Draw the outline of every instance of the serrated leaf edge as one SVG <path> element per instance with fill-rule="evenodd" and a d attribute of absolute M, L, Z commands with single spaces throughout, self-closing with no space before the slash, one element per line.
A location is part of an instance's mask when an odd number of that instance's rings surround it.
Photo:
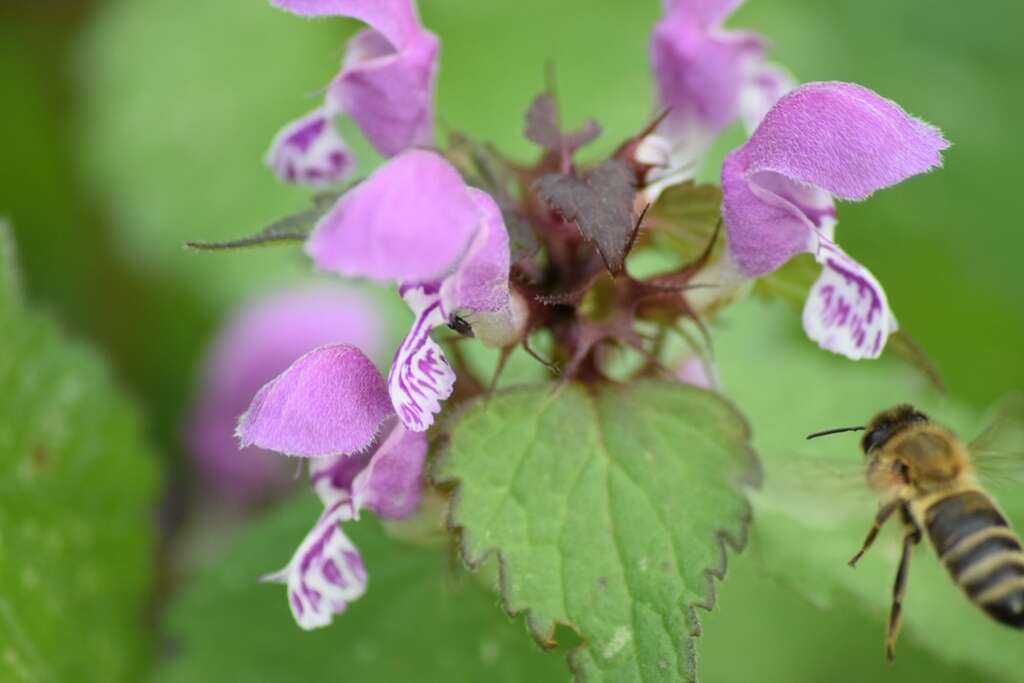
<path fill-rule="evenodd" d="M 439 442 L 440 448 L 430 465 L 429 479 L 432 483 L 451 491 L 445 523 L 452 536 L 460 558 L 470 571 L 475 571 L 493 555 L 498 561 L 500 606 L 510 618 L 523 617 L 530 635 L 538 646 L 547 651 L 558 646 L 553 636 L 559 625 L 569 628 L 583 641 L 567 653 L 566 659 L 575 681 L 582 683 L 587 679 L 576 658 L 590 643 L 576 624 L 560 619 L 552 619 L 550 628 L 545 630 L 534 618 L 532 607 L 517 611 L 510 606 L 508 569 L 504 553 L 496 546 L 488 547 L 473 557 L 468 546 L 466 529 L 454 521 L 461 498 L 461 479 L 457 477 L 444 477 L 440 475 L 450 449 L 450 435 L 452 427 L 465 412 L 482 402 L 486 404 L 495 394 L 491 394 L 467 402 L 448 415 L 441 428 L 446 437 Z M 751 500 L 743 499 L 743 512 L 738 521 L 740 532 L 738 537 L 725 528 L 715 530 L 714 539 L 719 551 L 718 566 L 705 569 L 706 586 L 704 599 L 685 605 L 687 623 L 691 626 L 686 640 L 687 682 L 694 683 L 698 680 L 696 639 L 702 635 L 702 628 L 696 608 L 712 611 L 717 601 L 716 580 L 723 581 L 728 569 L 729 548 L 739 555 L 749 542 L 753 511 Z M 736 482 L 737 486 L 758 489 L 763 482 L 763 467 L 751 443 L 753 433 L 749 422 L 733 403 L 718 393 L 693 387 L 712 397 L 733 413 L 741 428 L 736 438 L 742 445 L 743 459 L 747 461 L 747 474 Z M 494 393 L 507 394 L 535 389 L 538 385 L 523 385 L 503 389 Z M 553 400 L 568 384 L 558 384 L 553 389 L 549 400 Z M 592 406 L 596 405 L 590 391 L 583 387 L 585 393 Z"/>

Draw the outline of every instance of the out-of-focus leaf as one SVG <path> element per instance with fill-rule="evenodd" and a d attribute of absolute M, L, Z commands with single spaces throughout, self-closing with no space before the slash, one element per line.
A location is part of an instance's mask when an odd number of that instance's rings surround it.
<path fill-rule="evenodd" d="M 753 292 L 766 300 L 781 299 L 791 306 L 801 309 L 804 305 L 809 291 L 821 272 L 821 267 L 811 254 L 797 254 L 777 270 L 756 280 Z"/>
<path fill-rule="evenodd" d="M 609 160 L 588 171 L 581 177 L 571 174 L 550 174 L 542 177 L 534 184 L 538 196 L 566 220 L 577 224 L 584 237 L 596 245 L 609 271 L 615 274 L 622 272 L 625 259 L 636 233 L 636 227 L 632 214 L 635 190 L 633 173 L 625 163 L 619 160 Z"/>
<path fill-rule="evenodd" d="M 361 552 L 369 573 L 369 591 L 324 629 L 305 633 L 293 623 L 283 586 L 257 583 L 258 576 L 285 563 L 320 511 L 312 495 L 255 523 L 227 548 L 216 564 L 196 577 L 173 606 L 166 622 L 174 652 L 156 678 L 162 683 L 211 683 L 223 681 L 258 681 L 265 683 L 336 680 L 437 682 L 468 681 L 520 682 L 564 680 L 564 667 L 558 656 L 544 653 L 523 636 L 521 628 L 501 613 L 495 597 L 463 573 L 454 572 L 443 549 L 407 546 L 385 536 L 377 523 L 368 518 L 344 527 Z"/>
<path fill-rule="evenodd" d="M 647 212 L 645 223 L 658 232 L 670 236 L 684 257 L 689 260 L 700 254 L 709 242 L 720 220 L 721 191 L 718 186 L 710 184 L 696 184 L 691 181 L 666 188 Z"/>
<path fill-rule="evenodd" d="M 765 465 L 765 487 L 755 498 L 756 558 L 767 571 L 823 608 L 851 596 L 874 614 L 878 625 L 878 645 L 861 656 L 883 658 L 882 642 L 898 558 L 898 524 L 891 524 L 854 570 L 846 563 L 860 546 L 878 506 L 859 473 L 863 460 L 856 435 L 838 435 L 806 442 L 804 435 L 823 428 L 862 423 L 879 411 L 901 402 L 911 403 L 968 439 L 980 431 L 982 420 L 949 397 L 942 396 L 909 367 L 886 359 L 854 363 L 819 351 L 803 337 L 794 310 L 782 304 L 767 306 L 752 301 L 726 311 L 715 339 L 716 358 L 724 391 L 746 412 L 755 428 L 755 443 Z M 1019 633 L 991 621 L 971 604 L 950 579 L 926 540 L 915 550 L 904 609 L 903 642 L 911 641 L 949 662 L 985 672 L 985 680 L 1018 680 L 1023 661 Z M 1017 528 L 1024 528 L 1024 503 L 1019 484 L 1012 495 L 997 491 L 998 500 Z M 833 610 L 835 620 L 846 619 L 844 611 Z"/>
<path fill-rule="evenodd" d="M 9 270 L 13 257 L 7 230 L 0 230 L 0 387 L 0 680 L 52 682 L 75 680 L 136 681 L 148 662 L 151 647 L 143 621 L 152 577 L 151 563 L 156 473 L 155 460 L 144 443 L 137 411 L 113 386 L 105 365 L 90 351 L 63 338 L 50 320 L 25 310 L 18 299 L 14 277 Z"/>
<path fill-rule="evenodd" d="M 527 139 L 551 152 L 562 152 L 571 155 L 579 148 L 596 139 L 601 133 L 601 127 L 594 119 L 588 119 L 579 130 L 566 132 L 561 129 L 557 101 L 552 93 L 543 93 L 534 98 L 526 112 L 524 134 Z"/>
<path fill-rule="evenodd" d="M 525 610 L 534 637 L 543 644 L 553 644 L 556 624 L 570 625 L 585 641 L 569 658 L 579 680 L 670 681 L 696 677 L 696 636 L 700 631 L 696 606 L 712 607 L 715 593 L 712 577 L 725 573 L 726 547 L 741 548 L 750 516 L 742 485 L 756 482 L 759 471 L 742 417 L 714 394 L 683 385 L 644 382 L 628 386 L 610 386 L 589 390 L 570 384 L 555 392 L 547 385 L 503 391 L 468 408 L 451 426 L 450 445 L 436 473 L 440 480 L 457 484 L 450 520 L 461 533 L 463 558 L 473 567 L 495 551 L 501 562 L 504 607 L 514 614 Z"/>

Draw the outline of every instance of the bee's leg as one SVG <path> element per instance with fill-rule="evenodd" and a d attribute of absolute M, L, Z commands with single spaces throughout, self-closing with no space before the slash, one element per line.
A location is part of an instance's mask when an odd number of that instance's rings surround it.
<path fill-rule="evenodd" d="M 893 599 L 888 624 L 885 644 L 886 656 L 889 661 L 894 661 L 895 645 L 900 629 L 902 613 L 902 604 L 906 589 L 907 577 L 912 549 L 921 539 L 921 531 L 915 526 L 910 526 L 903 539 L 901 560 L 898 568 L 893 590 Z"/>
<path fill-rule="evenodd" d="M 896 509 L 897 510 L 903 502 L 897 499 L 889 502 L 880 507 L 875 517 L 873 524 L 866 537 L 861 548 L 851 559 L 848 564 L 852 567 L 857 563 L 862 556 L 874 542 L 881 528 Z"/>

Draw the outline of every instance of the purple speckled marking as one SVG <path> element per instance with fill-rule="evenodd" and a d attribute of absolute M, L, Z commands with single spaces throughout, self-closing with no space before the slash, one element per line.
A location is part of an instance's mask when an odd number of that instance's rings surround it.
<path fill-rule="evenodd" d="M 423 431 L 433 423 L 433 414 L 440 411 L 440 402 L 450 396 L 455 378 L 454 373 L 437 344 L 430 339 L 430 332 L 435 327 L 446 323 L 447 318 L 440 301 L 439 287 L 403 284 L 400 288 L 400 293 L 417 315 L 414 325 L 396 352 L 388 378 L 389 391 L 397 414 L 407 427 L 415 431 Z"/>
<path fill-rule="evenodd" d="M 286 144 L 292 146 L 302 153 L 308 152 L 319 136 L 323 133 L 325 125 L 327 124 L 326 118 L 314 118 L 304 125 L 300 126 L 286 138 Z"/>

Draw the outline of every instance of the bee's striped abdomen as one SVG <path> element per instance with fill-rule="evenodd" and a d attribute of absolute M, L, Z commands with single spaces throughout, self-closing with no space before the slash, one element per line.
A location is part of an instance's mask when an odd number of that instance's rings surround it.
<path fill-rule="evenodd" d="M 955 581 L 977 605 L 998 621 L 1017 628 L 1024 628 L 1024 554 L 1019 541 L 1005 519 L 986 495 L 979 491 L 968 491 L 940 500 L 927 509 L 925 515 L 928 534 L 937 552 Z"/>

